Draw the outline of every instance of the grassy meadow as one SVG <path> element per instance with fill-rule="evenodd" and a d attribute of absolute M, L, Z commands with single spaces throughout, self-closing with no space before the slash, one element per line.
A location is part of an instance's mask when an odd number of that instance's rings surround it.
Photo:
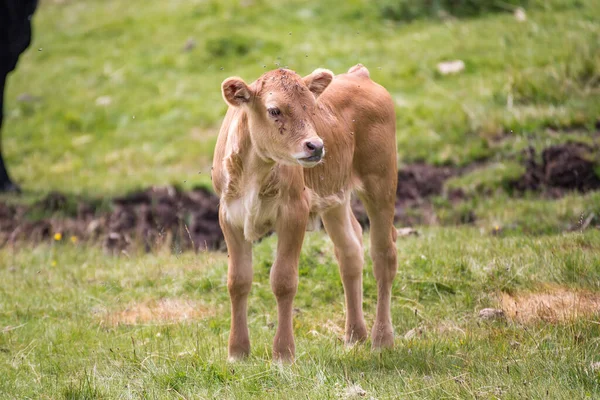
<path fill-rule="evenodd" d="M 435 219 L 418 228 L 421 236 L 398 239 L 399 262 L 392 307 L 397 347 L 373 354 L 368 343 L 345 349 L 342 343 L 344 320 L 343 292 L 330 239 L 322 232 L 308 233 L 299 265 L 300 283 L 295 303 L 296 363 L 285 367 L 271 363 L 271 343 L 277 316 L 268 278 L 277 238 L 269 237 L 254 246 L 255 278 L 248 309 L 253 355 L 236 365 L 225 362 L 230 313 L 226 282 L 227 254 L 218 252 L 182 253 L 164 247 L 147 254 L 134 250 L 110 257 L 97 245 L 64 238 L 36 246 L 27 243 L 0 247 L 0 398 L 70 399 L 159 398 L 449 399 L 600 398 L 600 192 L 570 193 L 556 199 L 534 193 L 514 194 L 508 183 L 523 173 L 524 150 L 575 141 L 598 147 L 600 136 L 600 3 L 596 0 L 505 1 L 480 13 L 457 9 L 457 17 L 420 8 L 407 0 L 352 0 L 347 2 L 175 0 L 166 1 L 42 0 L 34 19 L 34 42 L 8 81 L 2 144 L 12 176 L 24 188 L 24 196 L 2 195 L 0 200 L 16 203 L 36 201 L 52 190 L 74 197 L 107 198 L 152 185 L 174 184 L 185 189 L 208 184 L 212 152 L 225 106 L 220 93 L 220 82 L 233 74 L 250 82 L 269 69 L 286 66 L 304 75 L 321 66 L 340 74 L 359 61 L 370 69 L 371 77 L 389 90 L 396 103 L 399 165 L 418 162 L 455 167 L 476 166 L 447 181 L 444 193 L 430 200 Z M 365 257 L 364 286 L 366 319 L 373 323 L 376 289 L 369 257 Z M 451 76 L 437 72 L 437 63 L 462 59 L 466 70 Z M 483 308 L 505 309 L 505 317 L 487 320 L 478 316 Z M 465 195 L 460 202 L 451 201 L 445 193 L 459 188 Z M 525 4 L 525 21 L 514 16 L 514 3 Z M 441 7 L 449 1 L 431 1 Z"/>
<path fill-rule="evenodd" d="M 64 191 L 105 195 L 154 184 L 177 183 L 181 185 L 207 184 L 211 157 L 220 121 L 226 108 L 220 93 L 220 82 L 233 74 L 251 82 L 266 70 L 285 65 L 305 75 L 322 66 L 340 74 L 359 61 L 370 68 L 372 78 L 390 90 L 397 104 L 398 146 L 401 162 L 421 160 L 437 164 L 466 165 L 475 160 L 515 156 L 527 145 L 541 146 L 569 137 L 590 142 L 600 107 L 600 23 L 600 4 L 595 0 L 545 2 L 527 12 L 527 21 L 521 23 L 510 13 L 487 14 L 478 18 L 455 20 L 419 20 L 402 24 L 384 17 L 379 3 L 357 0 L 345 2 L 190 1 L 92 0 L 83 2 L 44 0 L 35 19 L 35 41 L 8 84 L 4 148 L 16 179 L 29 191 L 46 191 L 59 188 Z M 461 59 L 467 65 L 463 74 L 443 76 L 436 71 L 437 62 Z"/>
<path fill-rule="evenodd" d="M 275 241 L 271 237 L 255 247 L 255 279 L 249 304 L 249 320 L 253 353 L 249 360 L 231 365 L 225 361 L 229 316 L 226 278 L 227 256 L 221 253 L 132 255 L 112 258 L 93 248 L 82 248 L 70 243 L 4 252 L 0 266 L 0 333 L 0 392 L 4 398 L 57 398 L 80 399 L 125 398 L 359 398 L 362 389 L 368 398 L 479 398 L 488 399 L 557 398 L 597 398 L 600 394 L 600 338 L 598 319 L 583 311 L 563 321 L 553 314 L 545 314 L 544 319 L 483 321 L 476 314 L 481 308 L 496 307 L 500 293 L 556 292 L 556 287 L 582 294 L 596 293 L 596 308 L 600 302 L 598 278 L 600 272 L 599 231 L 554 236 L 501 238 L 484 235 L 474 228 L 426 228 L 420 237 L 400 241 L 399 273 L 394 285 L 393 318 L 398 338 L 396 349 L 373 354 L 367 344 L 348 349 L 343 346 L 343 294 L 330 240 L 320 233 L 309 233 L 300 264 L 300 284 L 295 304 L 296 364 L 286 367 L 271 363 L 270 351 L 277 311 L 268 280 Z M 364 274 L 365 309 L 368 323 L 373 321 L 375 304 L 375 282 L 368 262 Z"/>

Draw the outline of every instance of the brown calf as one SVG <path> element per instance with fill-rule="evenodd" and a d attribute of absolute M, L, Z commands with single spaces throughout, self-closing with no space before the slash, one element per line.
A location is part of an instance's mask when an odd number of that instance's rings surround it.
<path fill-rule="evenodd" d="M 332 72 L 320 68 L 303 78 L 291 70 L 281 69 L 268 72 L 249 85 L 235 76 L 222 82 L 222 94 L 229 107 L 220 131 L 214 154 L 212 177 L 214 189 L 221 198 L 220 221 L 229 252 L 228 288 L 231 301 L 231 328 L 229 340 L 229 359 L 238 359 L 249 354 L 250 346 L 247 322 L 247 300 L 252 284 L 252 242 L 273 229 L 278 235 L 277 255 L 269 277 L 278 307 L 278 324 L 273 347 L 273 357 L 277 360 L 292 361 L 295 353 L 292 325 L 292 305 L 298 283 L 298 261 L 307 224 L 320 216 L 334 244 L 344 288 L 347 311 L 345 333 L 346 344 L 364 340 L 368 337 L 362 309 L 362 276 L 363 260 L 362 231 L 350 208 L 350 195 L 354 189 L 366 208 L 370 221 L 371 253 L 378 290 L 376 317 L 372 332 L 373 348 L 393 347 L 393 330 L 390 311 L 391 289 L 397 268 L 396 231 L 393 226 L 395 194 L 397 183 L 397 159 L 394 104 L 388 92 L 370 79 L 368 69 L 358 64 L 345 74 L 334 77 Z"/>

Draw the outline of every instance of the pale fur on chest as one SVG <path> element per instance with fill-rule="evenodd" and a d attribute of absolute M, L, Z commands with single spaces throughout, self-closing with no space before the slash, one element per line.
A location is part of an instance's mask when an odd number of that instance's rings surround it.
<path fill-rule="evenodd" d="M 243 229 L 244 237 L 249 241 L 255 241 L 273 229 L 276 220 L 279 216 L 282 198 L 278 189 L 262 187 L 257 182 L 253 182 L 240 188 L 238 197 L 223 199 L 222 206 L 226 217 L 229 223 Z M 309 231 L 320 229 L 320 214 L 328 209 L 341 204 L 349 200 L 350 192 L 342 191 L 336 194 L 327 196 L 321 196 L 306 188 L 310 206 L 310 213 L 307 227 Z"/>
<path fill-rule="evenodd" d="M 267 233 L 271 230 L 278 214 L 278 202 L 273 198 L 265 198 L 260 195 L 261 191 L 259 185 L 255 183 L 242 188 L 240 197 L 225 200 L 222 204 L 227 219 L 232 225 L 243 229 L 246 240 L 251 241 L 255 241 Z"/>

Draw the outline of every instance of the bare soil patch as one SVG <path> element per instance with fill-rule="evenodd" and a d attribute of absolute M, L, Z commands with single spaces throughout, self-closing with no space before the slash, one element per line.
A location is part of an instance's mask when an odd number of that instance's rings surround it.
<path fill-rule="evenodd" d="M 57 192 L 51 193 L 38 202 L 30 206 L 9 204 L 0 202 L 0 246 L 24 241 L 36 243 L 55 240 L 55 234 L 60 233 L 61 240 L 90 241 L 101 243 L 107 252 L 116 254 L 132 248 L 141 247 L 147 251 L 167 247 L 174 251 L 197 250 L 215 250 L 224 249 L 224 240 L 218 221 L 219 198 L 206 189 L 200 188 L 186 192 L 174 187 L 153 187 L 110 200 L 108 209 L 102 210 L 101 201 L 74 199 Z M 451 167 L 438 167 L 425 164 L 413 164 L 400 169 L 398 176 L 396 211 L 396 222 L 405 225 L 413 225 L 421 223 L 434 223 L 435 216 L 427 199 L 432 196 L 441 194 L 445 180 L 459 172 Z M 368 217 L 361 203 L 356 198 L 353 202 L 353 210 L 363 227 L 368 227 Z M 406 211 L 415 208 L 424 210 L 417 218 Z M 423 221 L 421 214 L 429 215 Z"/>
<path fill-rule="evenodd" d="M 500 294 L 499 299 L 501 309 L 503 310 L 507 317 L 518 322 L 527 324 L 541 321 L 551 323 L 562 323 L 572 321 L 581 318 L 588 318 L 600 315 L 600 293 L 596 292 L 572 290 L 558 287 L 552 287 L 539 292 L 532 292 L 511 294 L 505 293 Z"/>
<path fill-rule="evenodd" d="M 600 177 L 596 174 L 600 164 L 598 158 L 598 150 L 582 143 L 566 143 L 546 148 L 541 155 L 541 163 L 538 159 L 535 149 L 531 148 L 527 149 L 525 164 L 526 171 L 519 179 L 511 183 L 512 188 L 518 192 L 533 191 L 541 191 L 553 197 L 559 197 L 566 191 L 576 190 L 582 192 L 600 189 Z"/>
<path fill-rule="evenodd" d="M 29 206 L 0 203 L 0 246 L 21 241 L 33 241 L 56 240 L 58 232 L 61 240 L 101 242 L 108 252 L 117 253 L 127 249 L 133 245 L 143 246 L 147 251 L 165 246 L 181 251 L 190 249 L 201 250 L 215 250 L 223 247 L 224 241 L 218 221 L 218 207 L 219 199 L 209 191 L 201 188 L 186 192 L 173 187 L 153 187 L 125 196 L 111 199 L 110 211 L 102 211 L 98 201 L 73 200 L 60 193 L 51 193 L 36 204 Z M 37 214 L 50 217 L 36 218 Z"/>
<path fill-rule="evenodd" d="M 433 214 L 428 198 L 433 196 L 442 194 L 444 188 L 444 184 L 447 179 L 460 173 L 460 169 L 447 166 L 435 166 L 423 163 L 418 163 L 414 164 L 410 164 L 400 168 L 398 172 L 398 184 L 396 192 L 396 206 L 395 221 L 401 224 L 410 226 L 418 224 L 424 224 L 434 223 L 435 216 Z M 363 228 L 368 227 L 369 223 L 366 211 L 358 199 L 353 199 L 352 208 L 356 217 Z M 422 211 L 420 215 L 415 215 L 406 211 L 417 208 Z"/>
<path fill-rule="evenodd" d="M 152 300 L 131 304 L 124 309 L 116 311 L 103 313 L 100 318 L 103 324 L 111 326 L 126 325 L 153 324 L 159 324 L 174 323 L 192 320 L 197 320 L 209 317 L 215 314 L 214 310 L 195 301 L 179 299 L 162 299 L 158 300 Z"/>
<path fill-rule="evenodd" d="M 0 202 L 0 246 L 26 241 L 35 243 L 54 240 L 56 232 L 61 234 L 61 240 L 100 242 L 108 253 L 119 253 L 134 247 L 142 247 L 147 251 L 166 247 L 175 251 L 224 249 L 224 240 L 218 221 L 218 209 L 219 199 L 207 189 L 199 188 L 186 192 L 172 186 L 162 187 L 153 187 L 109 200 L 109 207 L 100 207 L 101 201 L 74 199 L 59 193 L 51 193 L 39 202 L 30 206 L 9 204 Z M 561 197 L 565 192 L 576 190 L 582 192 L 600 189 L 598 149 L 579 143 L 567 143 L 546 148 L 541 155 L 541 162 L 532 148 L 528 150 L 526 161 L 526 172 L 509 186 L 516 193 L 535 191 L 553 197 Z M 430 225 L 439 223 L 430 197 L 443 195 L 454 204 L 460 203 L 466 197 L 460 189 L 444 193 L 444 185 L 446 180 L 481 167 L 483 163 L 477 163 L 461 168 L 415 163 L 399 168 L 395 220 L 400 226 Z M 352 200 L 352 208 L 360 224 L 365 228 L 369 225 L 367 214 L 359 199 Z M 473 223 L 477 217 L 470 210 L 456 223 Z"/>

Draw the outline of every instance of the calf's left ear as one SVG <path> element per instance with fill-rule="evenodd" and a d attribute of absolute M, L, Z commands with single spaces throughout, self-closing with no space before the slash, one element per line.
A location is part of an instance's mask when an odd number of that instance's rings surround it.
<path fill-rule="evenodd" d="M 309 75 L 303 78 L 304 82 L 312 93 L 317 97 L 326 89 L 333 79 L 334 75 L 330 70 L 324 69 L 317 69 Z"/>
<path fill-rule="evenodd" d="M 225 101 L 230 105 L 237 107 L 249 102 L 251 97 L 251 90 L 245 82 L 241 78 L 237 77 L 231 77 L 222 82 L 222 94 Z"/>

